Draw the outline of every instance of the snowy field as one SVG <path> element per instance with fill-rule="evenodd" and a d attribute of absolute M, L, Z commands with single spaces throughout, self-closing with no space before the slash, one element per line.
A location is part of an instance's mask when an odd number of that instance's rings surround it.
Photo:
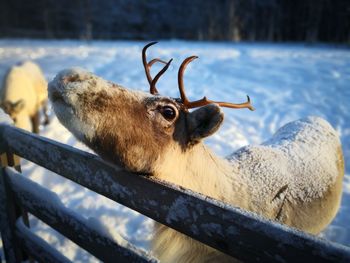
<path fill-rule="evenodd" d="M 257 111 L 224 109 L 225 115 L 225 124 L 217 133 L 205 142 L 219 155 L 224 156 L 247 144 L 257 144 L 266 140 L 281 126 L 291 121 L 310 115 L 320 116 L 328 120 L 340 134 L 345 158 L 346 172 L 343 189 L 344 193 L 340 210 L 335 220 L 321 235 L 325 238 L 350 246 L 350 113 L 349 109 L 350 97 L 350 49 L 328 46 L 281 45 L 269 44 L 245 44 L 198 42 L 163 41 L 149 50 L 149 59 L 158 56 L 165 60 L 174 58 L 172 65 L 157 86 L 161 94 L 178 98 L 177 79 L 177 69 L 186 56 L 197 55 L 201 57 L 189 66 L 185 74 L 185 83 L 187 95 L 192 99 L 199 99 L 205 95 L 214 100 L 223 100 L 238 103 L 244 101 L 248 93 Z M 19 61 L 30 59 L 40 64 L 48 80 L 52 79 L 58 71 L 66 67 L 78 66 L 91 71 L 100 76 L 129 88 L 147 91 L 148 86 L 141 62 L 141 50 L 145 43 L 124 41 L 106 42 L 53 41 L 9 40 L 0 40 L 0 73 L 1 77 L 9 66 Z M 121 235 L 136 245 L 148 249 L 151 236 L 151 220 L 131 210 L 121 206 L 57 175 L 24 161 L 22 167 L 25 174 L 33 180 L 57 193 L 65 205 L 97 224 L 102 225 L 112 235 Z M 30 222 L 36 232 L 74 262 L 96 262 L 97 260 L 34 218 Z M 51 113 L 52 123 L 43 129 L 40 135 L 86 150 L 57 120 Z"/>

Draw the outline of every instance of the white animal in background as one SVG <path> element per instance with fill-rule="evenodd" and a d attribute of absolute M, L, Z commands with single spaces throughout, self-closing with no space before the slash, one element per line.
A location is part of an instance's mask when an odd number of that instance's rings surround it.
<path fill-rule="evenodd" d="M 44 124 L 48 124 L 49 121 L 47 113 L 47 82 L 39 66 L 31 61 L 27 61 L 18 65 L 12 66 L 4 76 L 3 83 L 1 90 L 1 103 L 0 105 L 7 114 L 14 120 L 15 126 L 32 132 L 39 133 L 40 117 L 40 110 L 42 110 L 45 117 Z"/>
<path fill-rule="evenodd" d="M 341 146 L 337 133 L 326 121 L 315 117 L 310 117 L 290 123 L 279 130 L 271 139 L 260 145 L 243 147 L 224 160 L 213 154 L 201 141 L 216 132 L 222 123 L 224 117 L 220 107 L 243 108 L 253 109 L 248 96 L 248 102 L 237 104 L 210 101 L 205 98 L 192 102 L 188 101 L 184 92 L 183 75 L 186 65 L 197 57 L 189 57 L 181 65 L 178 76 L 181 99 L 159 96 L 155 84 L 171 63 L 156 59 L 146 62 L 146 48 L 155 43 L 151 43 L 142 50 L 143 63 L 150 86 L 151 94 L 128 90 L 120 86 L 104 80 L 88 72 L 78 69 L 72 69 L 61 71 L 49 85 L 49 96 L 58 119 L 78 138 L 106 160 L 125 167 L 131 171 L 149 173 L 156 177 L 261 215 L 307 232 L 316 234 L 325 228 L 334 217 L 339 207 L 342 190 L 342 180 L 344 173 L 344 164 Z M 162 262 L 226 262 L 234 259 L 160 224 L 156 224 L 153 251 Z M 167 65 L 152 80 L 150 68 L 156 61 Z"/>

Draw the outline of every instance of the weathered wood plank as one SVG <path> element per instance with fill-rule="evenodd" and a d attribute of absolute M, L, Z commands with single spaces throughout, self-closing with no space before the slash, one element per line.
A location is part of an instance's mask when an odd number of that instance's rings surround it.
<path fill-rule="evenodd" d="M 16 204 L 12 193 L 9 188 L 8 182 L 5 175 L 5 167 L 10 166 L 16 165 L 18 170 L 19 168 L 18 163 L 16 164 L 13 156 L 7 152 L 6 146 L 2 140 L 0 140 L 0 153 L 1 157 L 0 170 L 0 228 L 4 249 L 5 257 L 7 262 L 20 262 L 26 258 L 26 254 L 22 251 L 20 245 L 19 247 L 19 242 L 16 238 L 14 229 L 17 218 L 21 216 L 24 213 L 20 207 Z"/>
<path fill-rule="evenodd" d="M 16 219 L 16 209 L 14 206 L 13 200 L 9 197 L 7 191 L 7 186 L 4 177 L 5 172 L 3 168 L 0 168 L 0 227 L 2 240 L 4 248 L 4 251 L 6 262 L 11 263 L 16 262 L 20 262 L 22 258 L 21 252 L 16 241 L 13 229 L 15 224 Z"/>
<path fill-rule="evenodd" d="M 16 236 L 19 241 L 21 245 L 27 253 L 37 261 L 44 263 L 67 263 L 72 262 L 64 256 L 45 241 L 30 231 L 30 229 L 26 227 L 21 218 L 18 218 L 16 225 Z"/>
<path fill-rule="evenodd" d="M 15 198 L 21 205 L 31 213 L 58 231 L 81 247 L 88 251 L 93 255 L 105 262 L 157 262 L 143 251 L 138 249 L 123 239 L 118 240 L 118 243 L 99 231 L 90 226 L 85 218 L 65 207 L 61 202 L 57 195 L 42 187 L 36 183 L 26 178 L 12 169 L 6 169 L 6 175 Z"/>
<path fill-rule="evenodd" d="M 350 248 L 315 237 L 262 218 L 254 214 L 240 210 L 187 190 L 139 175 L 128 172 L 118 167 L 106 163 L 96 156 L 36 135 L 30 135 L 24 131 L 3 125 L 0 129 L 2 136 L 8 143 L 8 147 L 17 154 L 111 199 L 135 210 L 157 221 L 173 228 L 206 244 L 247 262 L 266 261 L 288 262 L 297 259 L 314 262 L 350 262 Z"/>

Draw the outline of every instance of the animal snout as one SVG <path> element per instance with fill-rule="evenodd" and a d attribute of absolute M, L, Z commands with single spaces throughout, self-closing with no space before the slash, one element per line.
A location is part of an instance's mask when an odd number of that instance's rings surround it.
<path fill-rule="evenodd" d="M 81 81 L 81 79 L 79 75 L 77 74 L 73 74 L 75 75 L 71 75 L 63 77 L 62 80 L 64 83 L 72 82 Z"/>
<path fill-rule="evenodd" d="M 66 85 L 69 83 L 80 82 L 89 79 L 89 73 L 84 71 L 84 70 L 77 68 L 73 68 L 71 69 L 67 69 L 60 72 L 57 77 L 61 83 L 61 84 Z"/>
<path fill-rule="evenodd" d="M 54 94 L 58 93 L 65 92 L 65 90 L 71 90 L 79 87 L 80 86 L 75 84 L 80 84 L 80 83 L 90 79 L 91 77 L 91 73 L 90 73 L 78 68 L 73 68 L 71 69 L 67 69 L 63 70 L 57 74 L 57 75 L 49 84 L 49 93 Z M 53 97 L 57 97 L 56 95 Z"/>

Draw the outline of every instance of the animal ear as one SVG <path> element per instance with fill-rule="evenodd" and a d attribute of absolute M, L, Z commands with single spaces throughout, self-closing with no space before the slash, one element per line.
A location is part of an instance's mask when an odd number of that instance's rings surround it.
<path fill-rule="evenodd" d="M 194 111 L 189 114 L 189 121 L 188 125 L 189 129 L 189 141 L 192 143 L 196 143 L 204 138 L 209 136 L 216 132 L 222 124 L 224 117 L 224 115 L 219 106 L 215 104 L 210 104 L 200 108 Z"/>
<path fill-rule="evenodd" d="M 12 109 L 14 113 L 17 113 L 21 111 L 25 106 L 25 101 L 22 99 L 18 100 L 17 102 L 13 103 L 12 104 Z"/>

